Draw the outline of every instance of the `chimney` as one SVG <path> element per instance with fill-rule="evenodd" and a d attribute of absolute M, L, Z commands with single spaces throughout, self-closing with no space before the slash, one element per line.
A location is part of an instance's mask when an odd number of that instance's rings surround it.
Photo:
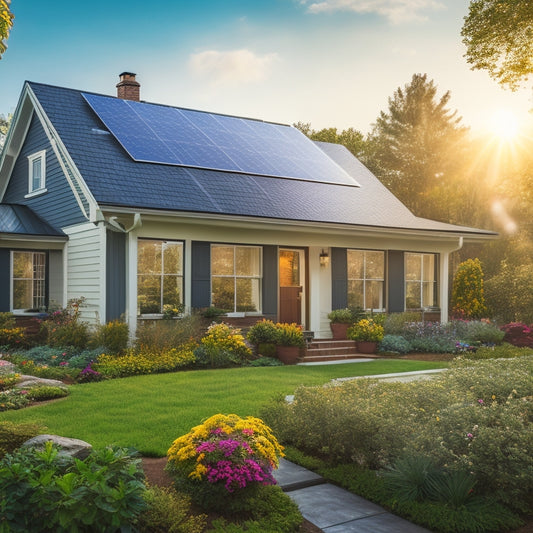
<path fill-rule="evenodd" d="M 124 72 L 119 75 L 120 77 L 120 82 L 116 85 L 117 89 L 117 94 L 118 98 L 136 101 L 140 101 L 140 84 L 136 80 L 136 74 L 129 72 Z"/>

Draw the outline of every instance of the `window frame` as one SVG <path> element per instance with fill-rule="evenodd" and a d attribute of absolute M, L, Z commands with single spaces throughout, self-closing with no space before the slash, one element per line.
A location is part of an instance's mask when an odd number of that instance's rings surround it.
<path fill-rule="evenodd" d="M 386 268 L 387 258 L 385 250 L 356 249 L 348 248 L 346 257 L 347 273 L 347 297 L 348 301 L 350 292 L 348 286 L 349 288 L 350 281 L 361 281 L 363 286 L 363 307 L 366 311 L 381 312 L 386 312 Z M 366 300 L 366 283 L 372 281 L 377 281 L 382 283 L 381 298 L 381 308 L 365 308 Z M 375 252 L 382 254 L 383 260 L 383 267 L 382 278 L 377 278 L 367 277 L 366 272 L 367 271 L 366 264 L 366 254 L 369 253 L 377 253 Z M 350 259 L 349 261 L 350 252 L 357 252 L 363 254 L 363 278 L 353 278 L 349 276 L 350 267 L 349 267 Z"/>
<path fill-rule="evenodd" d="M 36 250 L 11 250 L 10 265 L 10 273 L 11 309 L 14 314 L 24 314 L 37 313 L 47 309 L 47 284 L 48 256 L 47 252 Z M 15 281 L 31 281 L 31 297 L 32 303 L 31 307 L 15 307 Z M 19 277 L 15 278 L 14 272 L 15 254 L 31 254 L 31 261 L 32 277 Z M 42 267 L 42 276 L 36 277 L 36 268 Z M 42 263 L 37 264 L 35 260 L 36 255 L 42 257 Z M 39 287 L 36 291 L 36 283 Z"/>
<path fill-rule="evenodd" d="M 438 290 L 439 272 L 438 268 L 439 262 L 439 254 L 430 252 L 405 252 L 404 257 L 404 266 L 405 270 L 404 279 L 404 309 L 407 311 L 415 311 L 435 309 L 439 309 L 439 295 Z M 408 291 L 407 290 L 408 284 L 415 284 L 416 282 L 419 286 L 420 290 L 420 307 L 413 308 L 407 306 Z M 420 279 L 408 279 L 408 272 L 407 268 L 408 262 L 408 256 L 419 256 L 420 260 Z M 425 256 L 429 256 L 433 257 L 433 265 L 432 280 L 425 280 L 424 259 Z M 424 286 L 432 284 L 433 304 L 427 305 L 424 301 Z"/>
<path fill-rule="evenodd" d="M 28 198 L 42 194 L 47 192 L 46 185 L 46 150 L 42 150 L 27 156 L 28 162 L 28 192 L 24 198 Z M 41 174 L 39 180 L 39 186 L 34 189 L 34 176 L 33 172 L 34 168 L 34 164 L 36 161 L 40 161 L 41 167 Z"/>
<path fill-rule="evenodd" d="M 162 316 L 164 313 L 164 281 L 165 277 L 181 278 L 180 291 L 181 300 L 180 305 L 183 306 L 185 297 L 184 291 L 185 275 L 185 240 L 166 239 L 143 237 L 139 237 L 137 247 L 137 289 L 136 293 L 137 301 L 137 316 Z M 159 311 L 150 313 L 141 313 L 139 302 L 139 277 L 142 276 L 159 276 L 161 282 L 160 285 L 160 292 Z M 139 241 L 148 241 L 161 244 L 161 265 L 159 274 L 142 272 L 139 271 Z M 180 272 L 175 274 L 174 273 L 170 274 L 164 272 L 164 243 L 179 244 L 181 247 L 181 265 Z"/>
<path fill-rule="evenodd" d="M 211 305 L 213 305 L 213 278 L 218 278 L 233 279 L 234 300 L 233 305 L 233 310 L 227 311 L 228 314 L 237 313 L 244 313 L 247 315 L 261 315 L 262 311 L 263 267 L 263 247 L 259 245 L 253 245 L 226 243 L 211 243 L 210 247 L 211 251 L 210 272 L 210 291 Z M 237 281 L 240 279 L 245 279 L 258 280 L 259 285 L 258 290 L 258 303 L 256 311 L 237 311 Z M 237 275 L 235 271 L 237 248 L 257 249 L 259 253 L 258 261 L 259 271 L 258 275 Z M 213 265 L 212 252 L 215 247 L 229 248 L 233 248 L 233 274 L 213 274 Z"/>

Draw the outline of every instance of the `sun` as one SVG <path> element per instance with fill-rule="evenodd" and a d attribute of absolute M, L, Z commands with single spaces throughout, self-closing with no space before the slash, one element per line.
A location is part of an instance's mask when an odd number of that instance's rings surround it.
<path fill-rule="evenodd" d="M 490 129 L 492 133 L 502 141 L 509 142 L 514 140 L 518 133 L 519 127 L 519 123 L 517 115 L 514 112 L 507 109 L 498 109 L 493 114 L 490 120 Z"/>

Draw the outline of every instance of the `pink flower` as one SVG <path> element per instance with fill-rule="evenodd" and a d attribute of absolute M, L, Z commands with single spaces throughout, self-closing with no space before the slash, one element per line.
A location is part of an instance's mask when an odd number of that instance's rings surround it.
<path fill-rule="evenodd" d="M 478 399 L 478 403 L 481 405 L 485 404 L 484 403 L 483 399 Z"/>
<path fill-rule="evenodd" d="M 467 433 L 467 438 L 471 439 L 473 438 L 473 434 L 471 433 Z"/>

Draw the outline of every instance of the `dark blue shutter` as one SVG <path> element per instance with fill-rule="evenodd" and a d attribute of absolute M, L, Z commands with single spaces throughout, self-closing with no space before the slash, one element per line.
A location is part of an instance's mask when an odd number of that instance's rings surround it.
<path fill-rule="evenodd" d="M 191 259 L 192 264 L 191 279 L 192 284 L 191 289 L 191 304 L 193 309 L 209 307 L 211 304 L 211 282 L 210 278 L 211 264 L 211 251 L 209 242 L 193 241 Z"/>
<path fill-rule="evenodd" d="M 11 282 L 10 259 L 10 249 L 0 249 L 0 312 L 10 312 L 10 288 Z"/>
<path fill-rule="evenodd" d="M 278 247 L 271 245 L 269 246 L 263 246 L 263 268 L 262 291 L 262 312 L 266 319 L 277 320 L 278 306 Z"/>
<path fill-rule="evenodd" d="M 404 255 L 404 251 L 396 251 L 390 250 L 388 253 L 388 266 L 387 273 L 389 293 L 388 296 L 388 313 L 399 312 L 403 312 L 405 308 L 404 306 L 405 296 L 405 285 L 404 280 L 405 276 Z"/>
<path fill-rule="evenodd" d="M 343 248 L 331 248 L 331 263 L 332 285 L 332 309 L 342 309 L 348 307 L 347 268 L 347 249 Z"/>
<path fill-rule="evenodd" d="M 106 236 L 106 322 L 118 319 L 125 313 L 126 309 L 126 234 L 108 230 Z"/>

